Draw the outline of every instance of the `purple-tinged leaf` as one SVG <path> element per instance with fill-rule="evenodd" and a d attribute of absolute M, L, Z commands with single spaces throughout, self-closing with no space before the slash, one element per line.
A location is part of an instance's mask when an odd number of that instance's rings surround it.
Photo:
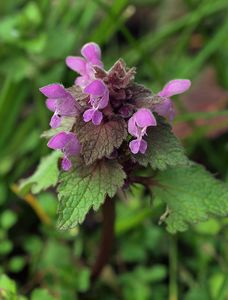
<path fill-rule="evenodd" d="M 80 143 L 82 146 L 81 153 L 84 159 L 86 166 L 101 158 L 107 156 L 111 154 L 115 148 L 119 148 L 123 141 L 127 136 L 127 132 L 125 122 L 122 120 L 115 120 L 106 122 L 96 126 L 91 122 L 86 123 L 81 119 L 78 118 L 75 128 L 76 134 Z"/>

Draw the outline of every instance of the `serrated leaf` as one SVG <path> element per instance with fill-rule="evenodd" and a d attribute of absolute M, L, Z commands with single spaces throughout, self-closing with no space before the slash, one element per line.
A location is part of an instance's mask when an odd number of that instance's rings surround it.
<path fill-rule="evenodd" d="M 168 230 L 172 233 L 179 231 L 184 231 L 188 228 L 189 224 L 193 224 L 207 220 L 210 215 L 221 216 L 228 216 L 228 187 L 223 183 L 215 178 L 201 166 L 196 164 L 193 164 L 188 166 L 168 169 L 157 174 L 156 179 L 159 183 L 159 185 L 154 187 L 153 190 L 154 194 L 166 203 L 168 207 L 168 216 L 165 220 Z"/>
<path fill-rule="evenodd" d="M 33 175 L 26 179 L 21 180 L 19 187 L 19 192 L 23 194 L 26 193 L 30 190 L 35 194 L 39 192 L 57 184 L 59 172 L 58 165 L 58 160 L 61 155 L 61 153 L 57 151 L 54 151 L 49 155 L 41 159 L 40 163 L 37 169 Z"/>
<path fill-rule="evenodd" d="M 118 189 L 122 186 L 126 175 L 122 169 L 122 166 L 115 161 L 107 160 L 102 160 L 88 167 L 87 167 L 81 163 L 77 163 L 74 169 L 69 172 L 63 172 L 60 177 L 60 185 L 58 186 L 59 210 L 58 227 L 61 229 L 66 229 L 74 227 L 79 223 L 82 223 L 90 208 L 97 210 L 104 201 L 106 196 L 113 197 Z"/>
<path fill-rule="evenodd" d="M 145 138 L 148 144 L 148 147 L 144 155 L 139 154 L 135 156 L 137 161 L 144 166 L 151 165 L 152 169 L 156 169 L 163 170 L 170 166 L 186 165 L 189 162 L 187 157 L 185 156 L 185 152 L 180 142 L 172 132 L 172 127 L 163 119 L 157 116 L 157 122 L 158 122 L 157 126 L 149 128 L 148 134 Z"/>
<path fill-rule="evenodd" d="M 122 143 L 125 138 L 126 138 L 127 134 L 125 122 L 122 120 L 112 120 L 101 124 L 97 126 L 90 122 L 86 123 L 82 120 L 78 120 L 75 128 L 77 137 L 82 147 L 81 153 L 86 165 L 92 164 L 95 161 L 109 155 L 113 152 L 114 148 L 118 148 Z"/>

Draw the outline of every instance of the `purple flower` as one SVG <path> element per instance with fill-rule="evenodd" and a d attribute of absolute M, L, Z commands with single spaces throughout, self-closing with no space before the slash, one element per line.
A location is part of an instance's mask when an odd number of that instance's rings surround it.
<path fill-rule="evenodd" d="M 62 117 L 67 116 L 74 116 L 78 114 L 79 112 L 76 101 L 71 95 L 64 87 L 63 85 L 55 83 L 56 84 L 51 84 L 40 88 L 41 93 L 42 93 L 48 98 L 46 101 L 46 105 L 48 109 L 54 112 L 54 114 L 51 119 L 50 124 L 51 128 L 56 128 L 60 126 Z"/>
<path fill-rule="evenodd" d="M 80 148 L 81 148 L 78 140 L 74 133 L 70 132 L 60 132 L 51 138 L 47 144 L 49 148 L 53 149 L 57 149 L 62 151 L 64 155 L 62 162 L 62 166 L 63 170 L 67 171 L 72 167 L 72 163 L 71 162 L 70 157 L 76 155 L 80 153 Z"/>
<path fill-rule="evenodd" d="M 91 42 L 84 45 L 81 50 L 81 53 L 83 57 L 72 56 L 68 56 L 66 59 L 66 63 L 69 68 L 75 71 L 81 75 L 75 80 L 75 84 L 78 85 L 83 88 L 91 82 L 91 80 L 95 79 L 93 66 L 98 66 L 102 68 L 103 67 L 103 63 L 101 61 L 101 52 L 100 47 L 95 43 Z"/>
<path fill-rule="evenodd" d="M 88 109 L 84 112 L 83 117 L 84 121 L 87 122 L 92 121 L 94 125 L 98 125 L 102 122 L 103 117 L 102 113 L 98 110 L 104 108 L 108 105 L 109 101 L 109 91 L 107 87 L 102 80 L 98 79 L 93 81 L 89 84 L 89 85 L 85 87 L 84 92 L 90 95 L 90 98 L 89 103 L 91 104 L 91 108 Z"/>
<path fill-rule="evenodd" d="M 129 146 L 132 153 L 136 154 L 136 153 L 140 152 L 143 154 L 146 152 L 147 148 L 147 142 L 141 138 L 146 134 L 147 127 L 152 126 L 156 126 L 157 124 L 156 120 L 154 116 L 150 110 L 145 108 L 141 108 L 135 113 L 133 115 L 129 120 L 128 123 L 128 131 L 132 136 L 136 137 L 136 139 L 130 142 Z"/>
<path fill-rule="evenodd" d="M 174 95 L 180 94 L 183 93 L 190 88 L 191 83 L 190 80 L 184 79 L 177 79 L 171 81 L 166 84 L 162 90 L 158 94 L 158 96 L 163 97 L 163 103 L 156 105 L 155 109 L 153 110 L 156 112 L 160 115 L 164 117 L 168 117 L 171 123 L 173 121 L 175 114 L 172 102 L 170 98 Z"/>

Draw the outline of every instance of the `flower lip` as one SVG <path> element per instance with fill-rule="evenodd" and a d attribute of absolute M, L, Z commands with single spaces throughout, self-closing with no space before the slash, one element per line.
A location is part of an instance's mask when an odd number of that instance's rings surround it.
<path fill-rule="evenodd" d="M 129 119 L 128 124 L 128 130 L 130 134 L 136 137 L 138 137 L 142 134 L 140 133 L 145 133 L 147 127 L 152 126 L 156 126 L 157 124 L 156 120 L 154 116 L 150 110 L 146 108 L 141 108 Z"/>
<path fill-rule="evenodd" d="M 64 156 L 64 157 L 61 164 L 63 170 L 65 171 L 69 171 L 71 169 L 72 165 L 71 161 L 69 161 L 71 160 L 67 158 L 69 157 Z"/>
<path fill-rule="evenodd" d="M 145 140 L 141 139 L 142 140 L 137 139 L 132 141 L 129 144 L 130 149 L 133 154 L 137 154 L 139 152 L 143 154 L 145 154 L 145 153 L 147 149 L 147 142 Z"/>
<path fill-rule="evenodd" d="M 99 125 L 101 122 L 103 118 L 103 114 L 98 110 L 93 108 L 89 108 L 91 109 L 86 110 L 83 115 L 83 120 L 86 122 L 92 121 L 94 125 Z"/>

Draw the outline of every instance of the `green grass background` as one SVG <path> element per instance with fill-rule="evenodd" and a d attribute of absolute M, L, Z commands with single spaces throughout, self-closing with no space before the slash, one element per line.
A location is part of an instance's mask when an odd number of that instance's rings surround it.
<path fill-rule="evenodd" d="M 179 111 L 175 124 L 187 124 L 191 129 L 191 134 L 182 139 L 191 158 L 203 163 L 221 179 L 228 181 L 228 153 L 227 132 L 218 133 L 212 138 L 208 136 L 211 127 L 207 124 L 199 126 L 198 120 L 212 121 L 221 115 L 227 124 L 228 108 L 227 91 L 228 83 L 228 0 L 118 0 L 114 1 L 94 0 L 39 0 L 33 1 L 9 0 L 0 2 L 0 274 L 7 274 L 13 281 L 0 276 L 0 289 L 7 285 L 12 294 L 0 296 L 7 300 L 20 299 L 19 294 L 35 300 L 72 299 L 181 300 L 228 300 L 228 221 L 214 219 L 193 227 L 187 232 L 171 237 L 162 226 L 158 226 L 159 215 L 165 209 L 158 205 L 152 212 L 149 205 L 150 199 L 139 187 L 135 188 L 134 195 L 129 195 L 130 201 L 118 203 L 116 231 L 117 239 L 115 251 L 100 280 L 93 287 L 89 283 L 90 266 L 95 258 L 99 236 L 100 218 L 88 219 L 85 225 L 66 233 L 56 232 L 55 228 L 37 217 L 36 211 L 12 191 L 11 186 L 21 178 L 31 174 L 42 156 L 50 152 L 45 141 L 39 137 L 48 127 L 50 116 L 38 88 L 52 82 L 60 82 L 70 86 L 76 75 L 65 66 L 65 56 L 78 55 L 82 45 L 90 40 L 96 42 L 102 47 L 104 63 L 107 69 L 121 56 L 129 66 L 137 66 L 137 80 L 156 92 L 168 81 L 175 78 L 190 78 L 193 88 L 206 68 L 214 69 L 216 83 L 224 93 L 223 108 L 215 107 L 220 99 L 214 99 L 215 111 L 205 111 L 191 112 L 180 98 L 174 100 Z M 37 202 L 54 225 L 56 218 L 56 195 L 50 191 L 38 196 Z"/>

